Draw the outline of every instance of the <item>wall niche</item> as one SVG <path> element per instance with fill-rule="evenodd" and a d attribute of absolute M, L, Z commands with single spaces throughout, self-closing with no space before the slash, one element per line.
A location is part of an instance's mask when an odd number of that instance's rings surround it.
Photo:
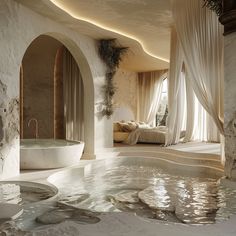
<path fill-rule="evenodd" d="M 82 122 L 78 117 L 78 112 L 83 113 L 83 87 L 82 78 L 77 64 L 71 54 L 61 42 L 47 35 L 41 35 L 32 42 L 26 51 L 22 61 L 20 73 L 20 134 L 22 139 L 34 138 L 49 139 L 81 139 L 83 135 L 78 133 L 74 134 L 74 127 L 77 130 L 84 131 L 80 127 Z M 36 124 L 38 127 L 38 132 L 36 132 Z M 78 106 L 80 106 L 80 110 L 78 111 Z M 79 99 L 80 105 L 78 105 L 78 100 Z M 79 93 L 77 88 L 79 85 Z"/>

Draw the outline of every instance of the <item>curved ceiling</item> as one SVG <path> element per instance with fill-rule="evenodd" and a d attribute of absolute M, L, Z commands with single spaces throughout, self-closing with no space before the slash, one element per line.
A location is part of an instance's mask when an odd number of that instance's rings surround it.
<path fill-rule="evenodd" d="M 117 38 L 119 42 L 122 46 L 126 46 L 130 48 L 128 55 L 125 56 L 121 66 L 126 69 L 134 71 L 148 71 L 169 68 L 170 40 L 170 29 L 172 22 L 172 18 L 169 0 L 85 0 L 40 0 L 36 1 L 28 0 L 15 0 L 37 12 L 60 22 L 82 34 L 87 35 L 95 39 L 110 38 Z"/>

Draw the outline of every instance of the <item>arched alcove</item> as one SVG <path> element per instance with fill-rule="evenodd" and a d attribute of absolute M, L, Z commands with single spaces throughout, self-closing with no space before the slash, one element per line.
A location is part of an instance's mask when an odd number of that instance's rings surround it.
<path fill-rule="evenodd" d="M 84 92 L 84 99 L 83 103 L 84 109 L 84 135 L 85 149 L 84 151 L 86 156 L 93 158 L 94 154 L 94 92 L 93 79 L 90 67 L 86 58 L 82 51 L 74 41 L 63 35 L 58 33 L 47 33 L 34 38 L 28 46 L 32 44 L 37 38 L 42 37 L 48 37 L 55 40 L 58 44 L 52 51 L 57 52 L 60 46 L 64 46 L 70 53 L 73 57 L 77 64 L 79 68 L 83 82 Z M 28 47 L 25 50 L 26 53 Z M 25 73 L 21 71 L 21 74 Z M 22 58 L 24 57 L 22 54 Z"/>
<path fill-rule="evenodd" d="M 20 122 L 19 105 L 19 99 L 20 95 L 19 82 L 20 69 L 23 57 L 28 47 L 35 39 L 41 35 L 48 35 L 62 43 L 70 52 L 79 66 L 83 80 L 85 96 L 84 103 L 84 129 L 85 135 L 84 139 L 85 145 L 84 153 L 87 158 L 95 158 L 95 149 L 108 146 L 110 143 L 111 132 L 104 136 L 103 133 L 108 131 L 106 119 L 98 120 L 94 111 L 94 105 L 100 98 L 100 89 L 104 81 L 105 68 L 98 55 L 95 40 L 79 33 L 61 23 L 40 15 L 26 7 L 14 1 L 3 1 L 1 8 L 3 12 L 2 17 L 7 20 L 1 21 L 1 26 L 4 33 L 0 34 L 1 48 L 1 55 L 0 66 L 1 70 L 0 89 L 1 104 L 0 111 L 0 154 L 1 158 L 0 163 L 0 179 L 4 179 L 13 177 L 19 174 L 20 166 L 20 146 L 19 139 L 20 133 L 19 126 Z"/>

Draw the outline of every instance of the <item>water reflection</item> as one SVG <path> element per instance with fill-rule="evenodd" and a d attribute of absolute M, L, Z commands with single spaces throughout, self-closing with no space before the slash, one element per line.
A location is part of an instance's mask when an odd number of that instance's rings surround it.
<path fill-rule="evenodd" d="M 236 213 L 236 201 L 235 197 L 236 191 L 231 190 L 218 185 L 215 179 L 183 177 L 171 175 L 160 169 L 150 167 L 130 166 L 121 166 L 108 169 L 102 173 L 95 171 L 81 181 L 75 181 L 66 189 L 64 183 L 61 189 L 61 197 L 63 201 L 77 207 L 100 212 L 106 212 L 125 211 L 132 212 L 145 217 L 168 221 L 179 222 L 189 224 L 207 224 L 227 219 L 230 215 Z M 75 203 L 71 203 L 71 196 L 73 192 L 76 193 L 87 193 L 87 198 L 81 201 Z M 133 199 L 139 199 L 136 201 Z"/>
<path fill-rule="evenodd" d="M 50 192 L 44 192 L 37 188 L 15 185 L 4 185 L 0 186 L 0 196 L 5 201 L 14 201 L 24 205 L 24 212 L 16 221 L 16 227 L 24 230 L 28 230 L 42 226 L 42 224 L 48 224 L 70 220 L 75 222 L 92 224 L 99 221 L 99 217 L 93 212 L 131 212 L 142 217 L 170 222 L 174 222 L 188 224 L 206 224 L 213 223 L 228 219 L 231 215 L 236 213 L 236 190 L 229 189 L 218 185 L 216 179 L 199 178 L 195 178 L 171 175 L 160 169 L 149 167 L 134 166 L 120 166 L 101 171 L 95 169 L 83 179 L 76 178 L 67 180 L 66 178 L 59 186 L 60 191 L 59 204 L 53 205 L 47 205 L 50 203 L 28 204 L 29 203 L 37 202 L 49 196 Z M 8 228 L 8 224 L 0 224 L 0 231 L 2 226 Z"/>
<path fill-rule="evenodd" d="M 30 203 L 39 202 L 37 201 L 45 200 L 53 196 L 55 193 L 49 189 L 40 187 L 38 185 L 32 186 L 28 186 L 22 182 L 23 183 L 0 183 L 0 202 L 24 205 Z"/>

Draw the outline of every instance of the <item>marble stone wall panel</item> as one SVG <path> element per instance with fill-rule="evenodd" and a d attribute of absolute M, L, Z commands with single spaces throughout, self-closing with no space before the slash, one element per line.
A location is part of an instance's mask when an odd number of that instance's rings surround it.
<path fill-rule="evenodd" d="M 225 166 L 225 172 L 228 177 L 236 180 L 236 99 L 236 70 L 235 72 L 236 64 L 236 33 L 225 36 L 225 70 L 224 91 L 225 89 L 224 96 L 224 119 L 225 141 L 225 157 L 226 161 Z"/>
<path fill-rule="evenodd" d="M 6 177 L 15 175 L 19 173 L 19 153 L 18 155 L 19 149 L 19 102 L 18 98 L 9 98 L 7 95 L 7 90 L 8 86 L 3 84 L 0 80 L 0 179 Z"/>

